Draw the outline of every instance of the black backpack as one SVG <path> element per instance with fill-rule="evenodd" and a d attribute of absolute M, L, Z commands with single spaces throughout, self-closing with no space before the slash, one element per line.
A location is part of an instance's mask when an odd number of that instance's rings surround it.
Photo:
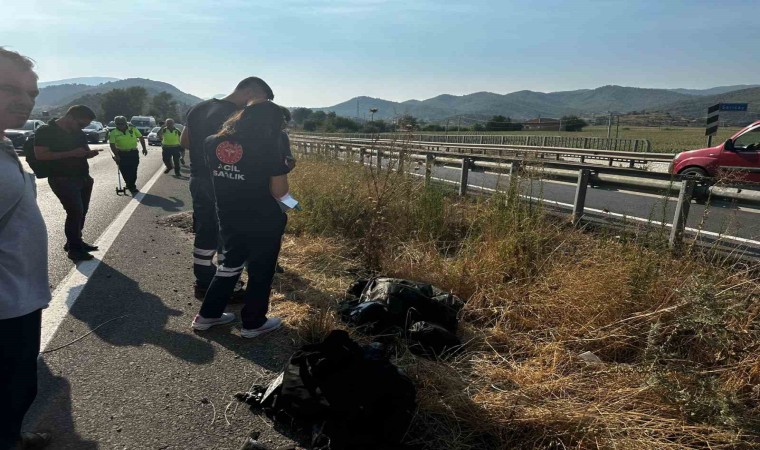
<path fill-rule="evenodd" d="M 28 164 L 37 178 L 47 178 L 50 173 L 50 165 L 48 161 L 41 161 L 37 160 L 34 150 L 35 144 L 35 134 L 26 139 L 23 145 L 23 153 Z"/>

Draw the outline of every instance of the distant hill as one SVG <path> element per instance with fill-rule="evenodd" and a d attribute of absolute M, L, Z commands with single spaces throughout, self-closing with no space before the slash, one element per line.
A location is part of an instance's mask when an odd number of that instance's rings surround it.
<path fill-rule="evenodd" d="M 37 104 L 36 109 L 41 110 L 51 110 L 71 103 L 75 100 L 84 96 L 90 95 L 101 94 L 116 89 L 122 89 L 135 86 L 139 86 L 145 88 L 151 96 L 155 95 L 163 91 L 170 93 L 178 102 L 188 105 L 193 105 L 201 101 L 200 98 L 182 91 L 170 84 L 163 82 L 139 78 L 130 78 L 126 79 L 108 82 L 94 86 L 89 86 L 82 84 L 67 84 L 44 87 L 40 90 L 40 94 L 37 99 Z"/>
<path fill-rule="evenodd" d="M 356 117 L 358 102 L 360 117 L 364 117 L 370 107 L 378 108 L 375 118 L 389 119 L 401 114 L 410 114 L 429 121 L 438 121 L 461 115 L 493 115 L 500 114 L 516 119 L 528 119 L 538 117 L 559 117 L 565 115 L 578 115 L 605 114 L 610 111 L 623 112 L 656 108 L 663 105 L 693 98 L 694 97 L 664 89 L 649 89 L 615 86 L 605 86 L 601 88 L 547 93 L 524 90 L 507 94 L 481 92 L 461 96 L 443 95 L 422 101 L 414 100 L 395 102 L 367 97 L 358 97 L 331 107 L 317 109 L 327 111 L 332 111 L 341 116 Z"/>
<path fill-rule="evenodd" d="M 668 89 L 671 91 L 683 94 L 689 95 L 706 96 L 717 95 L 735 91 L 753 88 L 760 87 L 760 85 L 733 85 L 731 86 L 725 86 L 717 87 L 706 89 L 685 89 L 681 88 L 675 89 Z"/>
<path fill-rule="evenodd" d="M 760 114 L 760 87 L 746 89 L 708 96 L 692 96 L 687 99 L 669 104 L 663 105 L 658 109 L 677 117 L 681 117 L 702 118 L 706 116 L 708 107 L 715 104 L 723 102 L 732 103 L 749 103 L 749 113 L 743 113 L 733 112 L 721 114 L 721 121 L 726 120 L 737 123 L 742 123 L 757 119 Z"/>
<path fill-rule="evenodd" d="M 60 80 L 41 82 L 37 83 L 40 89 L 45 87 L 66 84 L 78 84 L 92 86 L 96 86 L 103 83 L 114 81 L 118 81 L 120 78 L 106 77 L 79 77 L 75 78 L 71 78 Z"/>

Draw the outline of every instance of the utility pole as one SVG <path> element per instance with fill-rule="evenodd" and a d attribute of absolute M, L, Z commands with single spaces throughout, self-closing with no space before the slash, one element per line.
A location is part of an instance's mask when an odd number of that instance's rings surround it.
<path fill-rule="evenodd" d="M 448 134 L 449 124 L 449 119 L 447 119 L 446 124 L 445 130 L 445 134 Z"/>
<path fill-rule="evenodd" d="M 457 132 L 460 132 L 461 130 L 461 124 L 462 116 L 460 115 L 459 114 L 458 119 Z"/>
<path fill-rule="evenodd" d="M 609 113 L 608 122 L 607 139 L 610 139 L 611 135 L 612 116 L 612 114 L 611 112 Z"/>
<path fill-rule="evenodd" d="M 616 139 L 620 138 L 619 137 L 619 133 L 620 117 L 618 114 L 616 117 Z"/>

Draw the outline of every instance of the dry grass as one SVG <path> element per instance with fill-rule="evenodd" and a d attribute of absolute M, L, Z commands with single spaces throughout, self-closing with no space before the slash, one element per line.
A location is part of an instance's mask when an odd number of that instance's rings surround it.
<path fill-rule="evenodd" d="M 453 361 L 433 361 L 417 358 L 400 346 L 396 361 L 413 378 L 419 390 L 420 410 L 407 440 L 438 449 L 507 448 L 579 448 L 657 449 L 666 448 L 760 448 L 760 286 L 756 267 L 716 267 L 692 254 L 676 259 L 642 238 L 622 241 L 575 230 L 528 205 L 501 197 L 467 202 L 392 173 L 365 170 L 356 165 L 302 159 L 292 181 L 295 196 L 304 203 L 304 211 L 292 215 L 282 259 L 288 271 L 276 290 L 290 294 L 274 306 L 306 343 L 318 340 L 338 324 L 332 308 L 355 276 L 374 272 L 431 282 L 467 299 L 460 333 L 468 350 Z M 591 350 L 603 364 L 586 363 L 577 355 Z"/>

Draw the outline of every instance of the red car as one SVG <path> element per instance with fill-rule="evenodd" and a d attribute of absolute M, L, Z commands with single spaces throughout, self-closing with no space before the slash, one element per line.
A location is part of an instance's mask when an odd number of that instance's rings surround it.
<path fill-rule="evenodd" d="M 725 142 L 717 146 L 708 148 L 683 152 L 676 155 L 670 168 L 670 172 L 675 174 L 716 177 L 725 177 L 737 181 L 760 182 L 760 121 L 757 121 L 741 130 Z"/>

